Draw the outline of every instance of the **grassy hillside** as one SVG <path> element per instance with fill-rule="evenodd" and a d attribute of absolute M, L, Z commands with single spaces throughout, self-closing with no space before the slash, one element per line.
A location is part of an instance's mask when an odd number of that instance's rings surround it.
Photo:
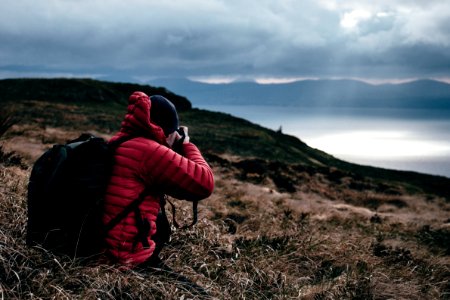
<path fill-rule="evenodd" d="M 297 138 L 276 132 L 226 114 L 205 111 L 191 108 L 191 104 L 186 98 L 176 95 L 165 89 L 132 84 L 105 82 L 87 79 L 11 79 L 9 80 L 0 80 L 0 102 L 17 110 L 17 115 L 24 123 L 55 127 L 75 128 L 81 131 L 96 130 L 100 132 L 106 130 L 108 135 L 119 129 L 127 98 L 134 90 L 141 90 L 150 95 L 157 93 L 164 95 L 174 101 L 180 111 L 181 122 L 191 127 L 200 147 L 208 152 L 246 158 L 255 158 L 289 164 L 296 164 L 316 168 L 320 168 L 320 172 L 329 172 L 329 167 L 358 176 L 381 180 L 394 181 L 413 189 L 450 198 L 449 179 L 444 177 L 426 175 L 413 172 L 403 172 L 358 165 L 339 160 L 319 150 L 311 148 Z M 74 115 L 69 116 L 62 114 L 61 110 L 65 111 L 68 104 Z M 65 142 L 62 138 L 57 142 Z"/>
<path fill-rule="evenodd" d="M 450 295 L 450 207 L 448 191 L 450 179 L 408 172 L 400 172 L 349 164 L 308 146 L 296 138 L 278 133 L 229 115 L 188 108 L 180 114 L 181 122 L 187 125 L 193 142 L 199 145 L 214 170 L 216 181 L 215 191 L 210 198 L 200 203 L 200 223 L 193 229 L 175 232 L 171 244 L 161 253 L 168 265 L 205 288 L 211 296 L 220 299 L 448 299 Z M 23 97 L 19 99 L 2 98 L 2 111 L 0 122 L 0 296 L 6 299 L 198 299 L 203 298 L 178 282 L 164 275 L 151 275 L 139 270 L 125 271 L 113 266 L 95 264 L 86 266 L 71 258 L 55 256 L 41 248 L 29 248 L 25 245 L 26 201 L 27 181 L 33 161 L 46 149 L 55 143 L 62 143 L 87 131 L 108 138 L 118 129 L 126 108 L 122 101 L 66 101 L 62 98 L 50 100 Z M 178 201 L 178 220 L 190 214 L 189 204 Z M 12 113 L 12 118 L 7 118 L 6 108 Z"/>
<path fill-rule="evenodd" d="M 30 79 L 6 79 L 0 80 L 0 102 L 5 101 L 19 101 L 24 99 L 35 100 L 42 100 L 54 102 L 62 102 L 66 103 L 70 102 L 81 103 L 118 103 L 122 104 L 126 103 L 130 94 L 135 91 L 141 91 L 151 95 L 158 94 L 170 98 L 179 110 L 186 110 L 191 108 L 191 103 L 184 97 L 175 94 L 163 88 L 157 88 L 146 85 L 142 85 L 126 83 L 119 83 L 107 82 L 89 79 L 67 79 L 63 78 L 55 79 Z"/>

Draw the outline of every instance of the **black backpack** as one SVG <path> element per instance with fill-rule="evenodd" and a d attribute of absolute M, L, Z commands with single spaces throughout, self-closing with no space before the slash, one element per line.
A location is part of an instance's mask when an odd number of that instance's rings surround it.
<path fill-rule="evenodd" d="M 63 145 L 55 145 L 44 153 L 34 164 L 31 174 L 28 187 L 28 217 L 26 243 L 31 246 L 40 246 L 55 253 L 68 255 L 72 257 L 87 257 L 94 256 L 100 252 L 102 248 L 103 234 L 121 220 L 113 220 L 106 229 L 102 224 L 102 213 L 103 197 L 112 171 L 114 150 L 123 142 L 133 137 L 127 137 L 108 144 L 104 139 L 88 134 L 83 134 L 78 138 Z M 133 205 L 138 207 L 138 198 Z"/>
<path fill-rule="evenodd" d="M 58 254 L 67 255 L 74 258 L 94 257 L 102 251 L 105 234 L 116 225 L 131 212 L 135 211 L 136 224 L 138 231 L 135 243 L 142 243 L 144 247 L 148 247 L 148 233 L 150 229 L 150 225 L 146 219 L 141 218 L 139 207 L 148 191 L 143 191 L 136 200 L 131 203 L 105 226 L 102 222 L 103 210 L 103 200 L 114 162 L 113 155 L 116 148 L 122 143 L 134 137 L 128 136 L 109 143 L 103 139 L 90 134 L 82 134 L 80 137 L 63 145 L 59 144 L 48 150 L 35 162 L 31 174 L 28 187 L 28 216 L 26 241 L 29 246 L 39 246 Z M 154 238 L 158 244 L 164 244 L 169 241 L 171 232 L 165 209 L 166 198 L 163 194 L 160 199 L 161 211 L 158 217 L 158 234 Z M 172 207 L 173 225 L 177 228 L 184 229 L 192 227 L 197 221 L 197 207 L 198 201 L 193 201 L 193 221 L 188 225 L 180 226 L 175 218 L 175 207 L 172 202 L 168 201 Z"/>

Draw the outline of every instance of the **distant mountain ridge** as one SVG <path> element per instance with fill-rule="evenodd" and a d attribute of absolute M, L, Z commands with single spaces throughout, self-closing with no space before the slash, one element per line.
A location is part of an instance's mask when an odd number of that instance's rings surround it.
<path fill-rule="evenodd" d="M 187 79 L 161 79 L 151 81 L 151 85 L 164 86 L 177 93 L 188 97 L 194 105 L 270 105 L 316 107 L 341 107 L 364 108 L 372 107 L 381 108 L 408 108 L 431 109 L 450 109 L 450 84 L 432 80 L 419 80 L 407 83 L 374 85 L 355 80 L 306 80 L 283 84 L 260 84 L 253 82 L 237 82 L 226 84 L 210 84 L 191 81 Z"/>

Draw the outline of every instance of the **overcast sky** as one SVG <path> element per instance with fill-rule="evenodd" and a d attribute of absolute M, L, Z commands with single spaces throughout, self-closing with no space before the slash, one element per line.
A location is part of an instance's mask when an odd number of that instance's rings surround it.
<path fill-rule="evenodd" d="M 159 77 L 183 77 L 220 80 L 235 79 L 253 79 L 273 81 L 297 78 L 363 78 L 375 81 L 392 80 L 398 81 L 413 78 L 439 78 L 450 81 L 450 0 L 254 0 L 126 0 L 1 0 L 0 5 L 0 77 L 35 76 L 129 76 L 135 79 L 144 80 Z"/>

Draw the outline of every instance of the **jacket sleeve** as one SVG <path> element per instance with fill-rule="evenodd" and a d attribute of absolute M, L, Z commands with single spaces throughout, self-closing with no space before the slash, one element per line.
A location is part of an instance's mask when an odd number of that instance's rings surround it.
<path fill-rule="evenodd" d="M 147 186 L 154 186 L 163 193 L 167 194 L 178 199 L 195 200 L 200 200 L 210 196 L 214 187 L 214 177 L 211 169 L 204 159 L 199 150 L 194 144 L 190 143 L 183 144 L 184 156 L 163 145 L 157 144 L 146 154 L 141 167 L 142 178 Z"/>

